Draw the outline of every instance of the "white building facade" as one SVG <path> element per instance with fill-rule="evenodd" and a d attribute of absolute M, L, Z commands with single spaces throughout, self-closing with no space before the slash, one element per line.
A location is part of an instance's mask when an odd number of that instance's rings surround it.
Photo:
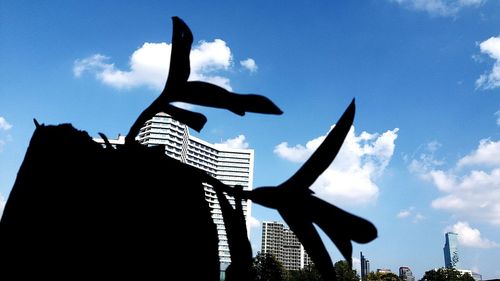
<path fill-rule="evenodd" d="M 302 245 L 294 233 L 287 227 L 284 224 L 276 222 L 262 222 L 262 233 L 261 252 L 271 254 L 279 261 L 280 261 L 287 270 L 299 270 L 313 263 Z"/>
<path fill-rule="evenodd" d="M 147 121 L 141 129 L 137 140 L 144 145 L 163 145 L 167 155 L 184 163 L 205 171 L 225 184 L 230 186 L 241 185 L 245 191 L 253 189 L 254 149 L 238 149 L 225 147 L 219 144 L 212 144 L 191 135 L 187 126 L 177 121 L 167 114 L 163 113 L 159 113 L 151 119 Z M 205 196 L 211 209 L 213 220 L 217 227 L 219 239 L 219 256 L 221 264 L 221 268 L 225 269 L 231 261 L 226 233 L 221 210 L 217 198 L 216 193 L 210 185 L 204 184 Z M 251 201 L 244 201 L 242 204 L 243 211 L 247 222 L 251 214 Z M 234 198 L 228 198 L 234 208 Z M 247 232 L 249 235 L 249 228 L 247 223 Z"/>

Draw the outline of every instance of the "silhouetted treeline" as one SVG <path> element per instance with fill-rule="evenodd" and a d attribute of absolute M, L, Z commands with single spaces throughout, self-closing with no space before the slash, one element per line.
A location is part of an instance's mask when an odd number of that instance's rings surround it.
<path fill-rule="evenodd" d="M 253 276 L 253 280 L 258 281 L 323 281 L 321 274 L 313 264 L 305 267 L 299 270 L 287 270 L 280 261 L 279 261 L 271 254 L 259 253 L 254 258 L 252 272 Z M 334 266 L 337 280 L 340 281 L 359 281 L 360 278 L 356 271 L 351 269 L 347 261 L 343 260 L 336 262 Z"/>

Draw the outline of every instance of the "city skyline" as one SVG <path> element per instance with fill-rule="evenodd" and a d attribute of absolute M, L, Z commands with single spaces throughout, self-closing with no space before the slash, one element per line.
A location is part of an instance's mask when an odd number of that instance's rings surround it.
<path fill-rule="evenodd" d="M 356 100 L 356 113 L 353 125 L 335 161 L 311 187 L 316 196 L 346 211 L 369 220 L 377 227 L 379 237 L 367 244 L 353 243 L 353 267 L 360 272 L 360 252 L 366 255 L 372 269 L 389 268 L 396 272 L 401 265 L 409 266 L 417 280 L 428 270 L 443 267 L 443 237 L 446 232 L 457 232 L 461 266 L 481 274 L 484 279 L 500 278 L 500 270 L 497 264 L 500 253 L 500 67 L 500 0 L 391 0 L 302 2 L 293 0 L 286 3 L 264 1 L 240 2 L 186 0 L 178 2 L 62 1 L 29 1 L 3 0 L 0 5 L 0 177 L 0 214 L 3 210 L 35 128 L 33 118 L 44 124 L 68 123 L 96 138 L 100 132 L 111 138 L 127 132 L 140 113 L 161 93 L 168 71 L 173 15 L 182 18 L 193 32 L 190 80 L 207 81 L 239 93 L 260 94 L 272 100 L 285 113 L 275 116 L 249 113 L 241 117 L 228 111 L 197 106 L 187 109 L 203 113 L 209 119 L 204 129 L 191 135 L 211 143 L 230 143 L 235 147 L 255 150 L 253 187 L 274 186 L 288 179 L 314 151 L 351 101 Z M 262 222 L 282 220 L 276 211 L 254 204 L 250 219 L 250 240 L 255 254 L 260 248 Z M 343 257 L 325 234 L 320 232 L 334 262 Z"/>

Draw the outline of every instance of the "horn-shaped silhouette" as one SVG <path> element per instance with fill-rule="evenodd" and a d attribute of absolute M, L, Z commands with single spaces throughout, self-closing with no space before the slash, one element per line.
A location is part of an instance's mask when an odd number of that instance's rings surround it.
<path fill-rule="evenodd" d="M 251 245 L 248 239 L 245 216 L 243 211 L 241 194 L 242 186 L 235 186 L 236 193 L 234 197 L 235 203 L 235 208 L 234 210 L 221 189 L 216 187 L 215 189 L 222 213 L 226 231 L 231 258 L 231 263 L 226 271 L 225 281 L 252 281 L 251 268 L 253 262 Z"/>
<path fill-rule="evenodd" d="M 277 210 L 285 221 L 301 242 L 316 266 L 326 280 L 336 280 L 335 273 L 331 259 L 314 225 L 315 224 L 323 230 L 333 242 L 350 265 L 352 265 L 352 241 L 360 243 L 368 243 L 377 237 L 377 230 L 371 222 L 342 210 L 327 202 L 315 197 L 309 188 L 331 163 L 338 153 L 353 122 L 355 111 L 355 104 L 354 99 L 335 126 L 329 133 L 323 142 L 298 171 L 291 177 L 280 185 L 273 187 L 260 187 L 250 191 L 243 191 L 242 197 L 247 198 L 258 204 Z M 224 191 L 231 193 L 238 191 L 226 188 Z M 220 184 L 215 184 L 219 188 L 225 188 Z"/>
<path fill-rule="evenodd" d="M 228 91 L 221 87 L 206 82 L 196 81 L 187 81 L 190 74 L 190 61 L 189 56 L 193 40 L 193 36 L 188 26 L 179 17 L 173 17 L 172 50 L 168 77 L 164 89 L 157 99 L 141 113 L 131 128 L 126 137 L 126 143 L 131 143 L 145 122 L 159 112 L 164 112 L 169 114 L 175 119 L 197 131 L 202 129 L 207 120 L 203 114 L 198 113 L 186 110 L 173 106 L 171 102 L 184 102 L 192 104 L 226 109 L 238 115 L 242 116 L 247 112 L 251 112 L 269 114 L 282 114 L 282 111 L 270 100 L 266 97 L 254 94 L 240 94 Z"/>

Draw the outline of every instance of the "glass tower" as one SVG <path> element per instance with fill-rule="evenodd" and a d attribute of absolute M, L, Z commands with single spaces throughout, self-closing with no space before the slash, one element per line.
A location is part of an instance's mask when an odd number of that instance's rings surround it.
<path fill-rule="evenodd" d="M 363 252 L 360 252 L 361 266 L 361 279 L 363 280 L 367 280 L 368 274 L 370 271 L 370 264 L 368 259 L 366 259 L 362 253 Z"/>
<path fill-rule="evenodd" d="M 451 268 L 458 269 L 459 267 L 458 241 L 458 234 L 453 232 L 447 232 L 445 235 L 445 244 L 443 249 L 444 253 L 445 267 L 447 268 Z"/>

